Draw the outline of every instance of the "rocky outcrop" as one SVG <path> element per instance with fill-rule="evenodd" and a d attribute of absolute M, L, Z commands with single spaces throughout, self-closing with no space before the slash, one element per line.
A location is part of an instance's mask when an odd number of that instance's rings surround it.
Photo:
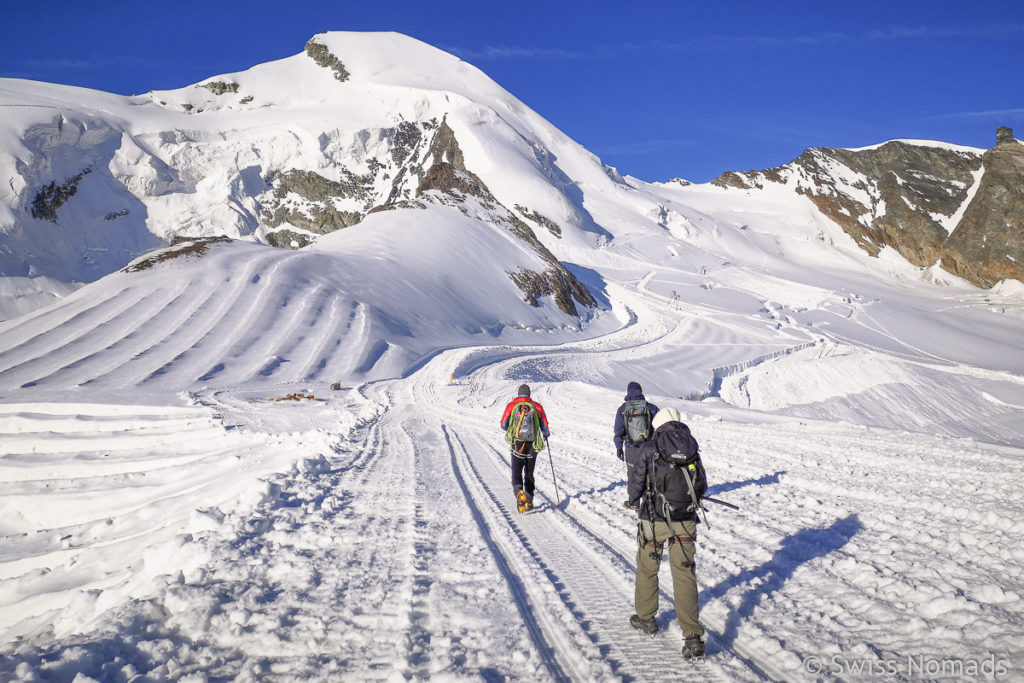
<path fill-rule="evenodd" d="M 198 86 L 206 89 L 218 96 L 228 93 L 237 93 L 239 87 L 238 83 L 232 82 L 215 81 L 202 84 Z"/>
<path fill-rule="evenodd" d="M 360 131 L 356 138 L 385 142 L 386 152 L 363 159 L 363 168 L 357 173 L 342 166 L 329 167 L 321 172 L 294 169 L 268 174 L 265 180 L 273 189 L 258 196 L 263 240 L 271 245 L 288 248 L 299 248 L 310 244 L 317 236 L 355 225 L 372 212 L 391 208 L 417 206 L 411 199 L 423 173 L 423 160 L 427 153 L 427 134 L 438 127 L 437 121 L 402 122 L 393 128 Z M 329 172 L 333 178 L 323 175 Z"/>
<path fill-rule="evenodd" d="M 171 240 L 170 246 L 157 250 L 144 258 L 139 259 L 122 270 L 127 273 L 134 273 L 151 269 L 162 263 L 176 259 L 190 257 L 200 257 L 206 253 L 211 246 L 216 244 L 230 242 L 230 238 L 223 236 L 215 236 L 204 238 L 176 238 Z"/>
<path fill-rule="evenodd" d="M 59 185 L 54 181 L 41 188 L 34 197 L 31 203 L 31 214 L 33 218 L 46 220 L 57 223 L 57 210 L 76 194 L 78 185 L 85 176 L 91 172 L 91 167 L 86 169 L 72 177 L 67 179 Z"/>
<path fill-rule="evenodd" d="M 1010 278 L 1024 280 L 1024 145 L 1015 139 L 1010 128 L 999 128 L 996 147 L 987 151 L 984 156 L 985 171 L 973 199 L 956 228 L 943 245 L 942 267 L 982 287 L 991 287 L 1001 280 Z"/>
<path fill-rule="evenodd" d="M 860 150 L 812 148 L 786 166 L 764 171 L 728 172 L 711 182 L 719 187 L 755 191 L 770 183 L 786 184 L 812 201 L 823 214 L 835 222 L 866 252 L 876 257 L 884 247 L 892 247 L 913 264 L 924 267 L 940 263 L 943 268 L 981 287 L 990 287 L 1003 278 L 1024 279 L 1024 254 L 1021 250 L 1021 222 L 1024 215 L 1024 196 L 1020 190 L 1024 176 L 1024 148 L 1007 128 L 999 128 L 996 147 L 983 154 L 966 148 L 895 141 Z"/>
<path fill-rule="evenodd" d="M 557 223 L 536 211 L 533 211 L 526 207 L 516 204 L 515 208 L 522 216 L 535 223 L 547 229 L 552 234 L 557 237 L 561 237 L 561 228 Z"/>
<path fill-rule="evenodd" d="M 372 177 L 358 177 L 342 168 L 342 181 L 334 181 L 311 171 L 293 170 L 272 175 L 271 181 L 274 187 L 273 198 L 262 206 L 263 223 L 272 230 L 286 223 L 316 234 L 325 234 L 357 224 L 365 216 L 365 211 L 348 211 L 338 209 L 334 202 L 340 199 L 355 199 L 361 202 L 367 200 Z M 276 244 L 281 240 L 267 240 L 276 246 L 288 246 L 295 240 L 290 237 L 285 244 Z M 310 241 L 305 238 L 300 247 Z"/>
<path fill-rule="evenodd" d="M 391 157 L 393 162 L 398 165 L 403 164 L 412 154 L 421 141 L 423 136 L 420 126 L 414 123 L 406 121 L 402 121 L 394 130 L 392 137 Z"/>
<path fill-rule="evenodd" d="M 316 35 L 314 38 L 308 41 L 305 46 L 305 53 L 315 62 L 321 66 L 332 70 L 336 79 L 341 82 L 347 81 L 350 75 L 343 63 L 334 55 L 330 51 L 325 45 L 316 41 Z"/>

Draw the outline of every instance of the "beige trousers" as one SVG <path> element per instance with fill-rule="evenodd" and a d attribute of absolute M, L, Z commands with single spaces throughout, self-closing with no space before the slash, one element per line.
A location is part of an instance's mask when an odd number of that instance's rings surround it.
<path fill-rule="evenodd" d="M 654 523 L 654 531 L 658 544 L 653 543 L 650 538 L 650 525 L 642 522 L 641 531 L 638 535 L 638 549 L 636 563 L 635 605 L 636 613 L 640 618 L 651 619 L 657 615 L 659 582 L 658 575 L 664 544 L 669 543 L 669 560 L 673 584 L 673 596 L 676 616 L 685 636 L 704 636 L 704 629 L 698 621 L 698 591 L 694 567 L 696 528 L 696 522 L 673 522 L 671 528 L 668 523 L 659 521 Z M 669 540 L 673 533 L 677 538 Z"/>

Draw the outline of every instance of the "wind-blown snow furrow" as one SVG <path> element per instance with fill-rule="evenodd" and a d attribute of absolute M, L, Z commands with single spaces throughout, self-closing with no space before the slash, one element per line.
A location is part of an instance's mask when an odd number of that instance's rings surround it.
<path fill-rule="evenodd" d="M 124 328 L 121 332 L 125 334 L 105 348 L 98 350 L 94 353 L 88 366 L 83 367 L 80 378 L 74 384 L 84 385 L 110 383 L 110 377 L 122 368 L 130 360 L 141 356 L 155 343 L 155 339 L 166 326 L 165 320 L 174 313 L 177 308 L 189 305 L 191 297 L 186 296 L 186 291 L 195 286 L 190 281 L 181 281 L 174 284 L 162 292 L 168 296 L 165 301 L 157 301 L 150 305 L 136 305 L 132 311 L 137 317 L 132 326 Z M 61 381 L 57 376 L 46 379 L 55 383 L 69 384 L 72 380 Z"/>
<path fill-rule="evenodd" d="M 189 407 L 153 406 L 148 413 L 142 406 L 122 406 L 107 404 L 104 413 L 89 412 L 89 406 L 82 404 L 1 404 L 0 409 L 0 434 L 13 436 L 32 432 L 39 433 L 81 434 L 112 433 L 129 430 L 139 433 L 174 430 L 192 426 L 207 416 L 204 411 Z M 41 412 L 47 410 L 54 412 Z"/>
<path fill-rule="evenodd" d="M 193 284 L 166 307 L 155 313 L 151 320 L 147 333 L 138 346 L 122 356 L 115 356 L 110 363 L 120 363 L 116 372 L 108 376 L 98 376 L 86 383 L 95 389 L 105 386 L 136 386 L 156 369 L 174 346 L 175 340 L 190 333 L 188 323 L 201 318 L 203 311 L 215 304 L 219 297 L 217 292 L 204 284 Z"/>
<path fill-rule="evenodd" d="M 65 353 L 73 358 L 80 348 L 92 346 L 92 336 L 97 329 L 104 329 L 116 334 L 117 322 L 137 304 L 153 296 L 152 292 L 139 292 L 125 288 L 74 316 L 66 324 L 75 331 L 69 335 L 64 327 L 58 326 L 42 332 L 16 346 L 0 351 L 0 365 L 6 365 L 0 372 L 0 386 L 14 387 L 29 380 L 25 378 L 52 372 L 51 367 L 64 365 L 67 361 Z M 60 349 L 59 356 L 53 353 Z"/>
<path fill-rule="evenodd" d="M 119 368 L 130 353 L 130 345 L 136 336 L 146 334 L 152 322 L 152 316 L 178 298 L 185 287 L 185 283 L 177 283 L 166 290 L 156 290 L 145 294 L 117 316 L 91 329 L 86 337 L 61 349 L 61 361 L 71 361 L 33 380 L 33 384 L 44 386 L 67 387 L 83 384 Z M 33 364 L 25 363 L 19 368 L 29 371 Z M 52 359 L 49 364 L 54 365 Z"/>
<path fill-rule="evenodd" d="M 188 420 L 169 420 L 165 422 L 139 426 L 124 422 L 119 424 L 105 425 L 103 430 L 83 430 L 57 431 L 59 425 L 48 424 L 36 425 L 32 421 L 22 420 L 20 425 L 5 437 L 0 449 L 0 456 L 23 454 L 28 457 L 59 453 L 80 453 L 91 451 L 115 454 L 129 450 L 136 450 L 149 446 L 163 446 L 173 443 L 175 447 L 192 442 L 200 442 L 211 434 L 220 434 L 224 428 L 201 419 Z M 48 428 L 45 432 L 42 427 Z"/>
<path fill-rule="evenodd" d="M 309 285 L 312 289 L 292 305 L 297 309 L 293 318 L 275 330 L 278 338 L 268 344 L 273 350 L 273 356 L 282 360 L 265 376 L 278 382 L 295 382 L 309 378 L 307 368 L 317 356 L 317 351 L 324 347 L 327 337 L 338 332 L 330 325 L 335 321 L 333 304 L 334 296 L 324 284 Z"/>
<path fill-rule="evenodd" d="M 5 354 L 25 347 L 33 348 L 33 342 L 45 336 L 55 328 L 66 326 L 76 326 L 79 322 L 88 327 L 93 319 L 98 315 L 102 316 L 102 309 L 109 304 L 109 300 L 125 295 L 130 287 L 122 287 L 109 293 L 101 300 L 75 293 L 60 302 L 60 305 L 48 307 L 15 319 L 0 322 L 0 333 L 6 345 L 1 358 Z"/>
<path fill-rule="evenodd" d="M 311 380 L 330 379 L 334 368 L 338 366 L 338 356 L 341 355 L 347 332 L 351 325 L 351 318 L 342 326 L 342 311 L 346 302 L 336 294 L 331 294 L 326 305 L 329 309 L 327 315 L 317 317 L 317 327 L 310 333 L 311 345 L 310 350 L 304 354 L 298 354 L 298 359 L 307 358 L 305 365 L 299 365 L 292 379 L 307 378 Z M 355 305 L 353 302 L 351 306 L 353 310 Z"/>
<path fill-rule="evenodd" d="M 253 258 L 246 261 L 240 271 L 229 266 L 230 277 L 224 281 L 230 283 L 230 289 L 209 300 L 213 302 L 208 308 L 205 304 L 187 324 L 175 330 L 160 346 L 167 349 L 159 357 L 167 359 L 138 384 L 154 382 L 162 385 L 181 386 L 197 379 L 209 370 L 210 363 L 219 361 L 225 348 L 238 342 L 240 329 L 244 328 L 247 320 L 261 311 L 271 293 L 262 283 L 262 277 L 255 277 L 268 262 L 273 269 L 277 264 L 276 254 L 269 254 L 261 258 Z M 235 306 L 243 306 L 245 310 L 240 314 L 235 311 Z M 254 289 L 255 295 L 244 296 Z"/>
<path fill-rule="evenodd" d="M 315 326 L 323 300 L 327 295 L 326 289 L 309 282 L 285 282 L 278 284 L 272 277 L 266 286 L 278 289 L 279 304 L 263 306 L 262 316 L 252 318 L 239 326 L 235 333 L 238 339 L 245 339 L 244 343 L 236 342 L 230 349 L 219 356 L 224 367 L 222 371 L 210 375 L 206 380 L 222 384 L 236 384 L 258 376 L 281 381 L 283 367 L 292 362 L 292 351 L 302 343 L 307 327 Z"/>
<path fill-rule="evenodd" d="M 17 492 L 32 489 L 56 491 L 78 486 L 81 482 L 92 481 L 101 486 L 106 477 L 121 483 L 132 477 L 144 482 L 146 476 L 157 474 L 158 470 L 199 464 L 210 457 L 211 444 L 216 443 L 221 432 L 215 429 L 198 430 L 186 439 L 137 439 L 131 444 L 122 444 L 97 450 L 87 450 L 96 447 L 95 443 L 70 442 L 66 444 L 55 444 L 48 452 L 12 453 L 0 456 L 0 474 L 3 478 L 0 488 L 13 495 Z M 213 460 L 220 460 L 226 455 L 215 450 Z M 120 440 L 120 436 L 112 435 L 106 438 L 107 443 Z M 74 448 L 80 446 L 74 451 L 57 450 L 58 447 Z"/>
<path fill-rule="evenodd" d="M 157 575 L 165 559 L 162 554 L 181 544 L 173 539 L 196 522 L 196 501 L 208 501 L 213 504 L 230 500 L 253 482 L 251 456 L 254 440 L 236 431 L 226 431 L 214 424 L 207 409 L 165 408 L 170 418 L 162 425 L 156 409 L 136 408 L 140 421 L 135 424 L 125 407 L 78 405 L 64 411 L 58 405 L 52 414 L 106 416 L 66 432 L 44 442 L 51 454 L 21 456 L 22 481 L 13 481 L 9 472 L 4 474 L 4 494 L 0 499 L 0 575 L 6 576 L 5 589 L 20 597 L 14 613 L 5 607 L 2 627 L 6 629 L 24 617 L 22 628 L 30 630 L 50 610 L 69 604 L 82 591 L 140 586 Z M 50 420 L 32 417 L 45 406 L 29 404 L 15 411 L 21 428 L 34 421 L 58 430 L 66 418 Z M 95 462 L 81 448 L 80 440 L 102 439 L 109 447 L 94 454 Z M 47 506 L 35 504 L 45 486 Z M 151 559 L 154 564 L 142 571 L 141 559 Z M 233 472 L 240 474 L 231 485 L 224 485 Z M 58 620 L 60 629 L 69 624 Z M 272 458 L 265 466 L 274 467 Z"/>

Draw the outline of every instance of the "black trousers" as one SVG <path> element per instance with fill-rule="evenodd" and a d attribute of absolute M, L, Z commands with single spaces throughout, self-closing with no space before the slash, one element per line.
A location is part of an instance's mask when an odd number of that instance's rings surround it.
<path fill-rule="evenodd" d="M 535 489 L 534 472 L 537 459 L 537 454 L 530 442 L 516 442 L 511 453 L 512 486 L 514 494 L 521 490 L 526 493 L 528 501 L 532 502 Z"/>

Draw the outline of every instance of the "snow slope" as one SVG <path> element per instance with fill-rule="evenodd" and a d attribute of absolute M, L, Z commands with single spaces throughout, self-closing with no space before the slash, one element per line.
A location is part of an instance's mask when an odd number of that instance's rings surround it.
<path fill-rule="evenodd" d="M 414 70 L 404 39 L 334 36 L 348 66 L 396 93 L 382 110 L 416 92 L 426 107 L 454 95 L 466 100 L 450 118 L 470 167 L 504 205 L 523 203 L 560 222 L 564 235 L 536 234 L 589 287 L 603 306 L 573 319 L 543 297 L 534 309 L 505 274 L 510 267 L 541 267 L 539 256 L 511 234 L 449 204 L 381 212 L 295 252 L 243 240 L 178 246 L 93 281 L 54 303 L 0 323 L 0 678 L 7 680 L 652 680 L 851 680 L 865 677 L 953 679 L 989 663 L 1009 679 L 1024 669 L 1024 557 L 1017 540 L 1024 529 L 1024 354 L 1024 306 L 1014 285 L 983 292 L 942 273 L 923 272 L 895 256 L 870 260 L 803 198 L 782 192 L 754 199 L 709 186 L 660 185 L 619 178 L 466 65 L 427 50 Z M 679 660 L 681 636 L 664 589 L 656 638 L 630 630 L 636 519 L 623 508 L 624 469 L 612 452 L 611 423 L 627 382 L 633 380 L 659 405 L 679 407 L 701 444 L 714 495 L 741 509 L 712 508 L 697 545 L 702 618 L 709 632 L 709 660 L 690 671 Z M 523 381 L 551 418 L 552 442 L 538 464 L 539 510 L 523 517 L 514 512 L 499 413 Z M 294 76 L 286 60 L 232 76 L 254 90 Z"/>

